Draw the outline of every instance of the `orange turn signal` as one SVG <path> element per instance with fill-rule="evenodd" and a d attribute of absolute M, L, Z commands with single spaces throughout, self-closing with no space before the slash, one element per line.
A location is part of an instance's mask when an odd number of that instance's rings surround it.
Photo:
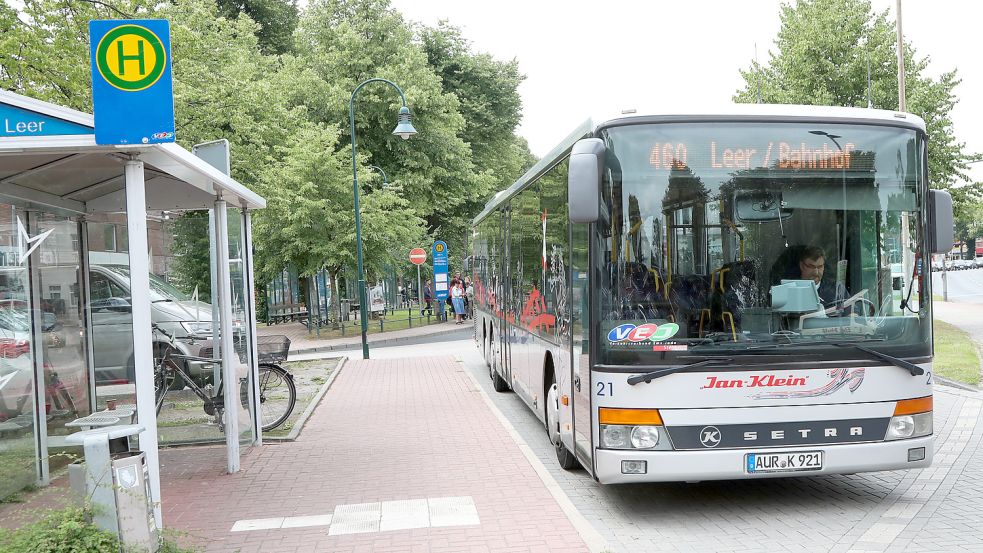
<path fill-rule="evenodd" d="M 657 409 L 633 409 L 603 408 L 599 408 L 599 423 L 613 425 L 662 425 L 663 423 L 660 413 Z"/>
<path fill-rule="evenodd" d="M 560 399 L 560 403 L 564 406 L 568 406 L 569 404 L 569 397 L 566 395 L 562 395 Z"/>
<path fill-rule="evenodd" d="M 898 401 L 894 412 L 894 416 L 914 414 L 928 412 L 933 410 L 933 396 L 924 396 L 926 397 L 902 400 Z"/>

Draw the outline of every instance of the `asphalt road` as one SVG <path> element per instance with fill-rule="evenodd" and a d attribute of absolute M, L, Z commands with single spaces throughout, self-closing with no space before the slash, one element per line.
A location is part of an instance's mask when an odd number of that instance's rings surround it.
<path fill-rule="evenodd" d="M 983 303 L 983 268 L 958 271 L 950 271 L 946 272 L 947 286 L 947 299 L 951 302 Z M 933 272 L 933 295 L 943 296 L 942 272 Z"/>

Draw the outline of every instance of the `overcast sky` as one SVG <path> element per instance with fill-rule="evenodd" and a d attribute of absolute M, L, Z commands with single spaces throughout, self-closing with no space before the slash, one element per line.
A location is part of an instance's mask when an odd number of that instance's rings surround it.
<path fill-rule="evenodd" d="M 691 0 L 687 2 L 612 0 L 603 1 L 559 0 L 392 0 L 392 5 L 408 19 L 432 25 L 442 18 L 461 28 L 476 50 L 504 60 L 515 58 L 526 79 L 519 88 L 523 101 L 523 118 L 518 133 L 527 139 L 534 154 L 542 156 L 589 115 L 635 107 L 713 105 L 729 102 L 732 95 L 743 83 L 737 69 L 748 67 L 757 52 L 759 60 L 766 64 L 780 25 L 778 0 L 743 2 L 716 0 Z M 979 23 L 983 10 L 979 4 L 952 0 L 903 0 L 902 25 L 906 40 L 912 43 L 920 55 L 932 58 L 928 71 L 932 77 L 956 67 L 963 82 L 955 90 L 961 101 L 952 113 L 957 139 L 966 142 L 969 152 L 983 152 L 983 126 L 980 122 L 979 99 L 983 98 L 983 63 L 980 59 Z M 875 11 L 889 10 L 893 20 L 897 0 L 871 0 Z M 983 180 L 983 162 L 971 167 L 973 180 Z"/>

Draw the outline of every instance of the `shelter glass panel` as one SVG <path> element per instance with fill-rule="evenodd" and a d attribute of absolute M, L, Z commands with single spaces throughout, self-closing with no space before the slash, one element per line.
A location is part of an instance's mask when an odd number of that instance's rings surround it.
<path fill-rule="evenodd" d="M 40 347 L 35 349 L 39 364 L 43 367 L 44 403 L 42 412 L 46 418 L 48 443 L 49 467 L 53 470 L 70 462 L 80 453 L 76 447 L 68 448 L 64 442 L 65 436 L 80 429 L 72 421 L 90 414 L 89 382 L 85 348 L 81 339 L 84 327 L 77 301 L 74 307 L 67 296 L 78 296 L 80 285 L 80 252 L 76 247 L 81 225 L 76 221 L 45 212 L 32 216 L 36 230 L 33 235 L 45 237 L 38 249 L 37 264 L 38 269 L 32 273 L 37 280 L 36 289 L 40 297 L 35 303 L 40 309 L 35 311 L 33 338 Z M 40 327 L 41 337 L 35 338 Z"/>
<path fill-rule="evenodd" d="M 245 249 L 245 241 L 243 233 L 243 218 L 240 209 L 230 209 L 228 211 L 229 273 L 231 283 L 232 311 L 237 381 L 236 380 L 237 393 L 236 410 L 238 421 L 240 443 L 250 443 L 253 439 L 253 427 L 251 423 L 251 414 L 249 406 L 253 404 L 250 400 L 249 376 L 251 375 L 250 340 L 248 301 L 250 293 L 246 285 L 246 277 L 244 253 Z"/>
<path fill-rule="evenodd" d="M 18 228 L 25 228 L 25 214 L 11 205 L 0 203 L 0 500 L 35 482 L 37 478 L 35 411 L 35 392 L 31 338 L 29 284 L 27 280 L 27 261 L 21 257 L 28 247 Z"/>

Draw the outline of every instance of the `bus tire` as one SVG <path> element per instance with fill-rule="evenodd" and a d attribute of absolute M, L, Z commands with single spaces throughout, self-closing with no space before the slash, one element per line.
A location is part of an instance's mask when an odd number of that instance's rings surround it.
<path fill-rule="evenodd" d="M 509 385 L 499 374 L 495 367 L 496 364 L 494 360 L 489 364 L 490 375 L 493 385 L 493 389 L 497 392 L 503 393 L 509 391 Z"/>
<path fill-rule="evenodd" d="M 560 436 L 559 415 L 559 400 L 558 387 L 553 376 L 547 396 L 547 406 L 546 419 L 547 433 L 552 444 L 553 444 L 560 467 L 566 470 L 574 469 L 578 466 L 578 462 L 575 457 L 564 444 Z"/>

